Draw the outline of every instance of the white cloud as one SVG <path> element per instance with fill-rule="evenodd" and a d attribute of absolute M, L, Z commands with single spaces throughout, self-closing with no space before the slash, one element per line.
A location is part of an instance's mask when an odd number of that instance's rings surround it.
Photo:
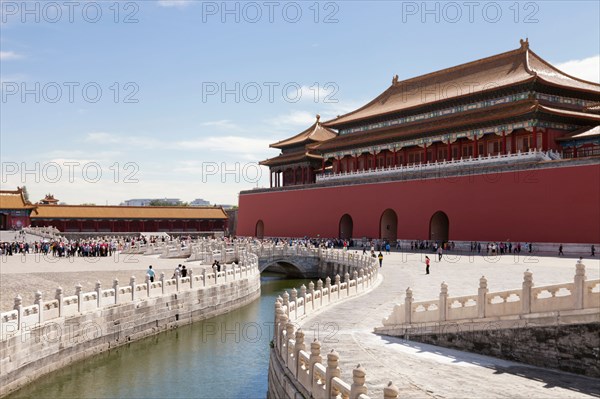
<path fill-rule="evenodd" d="M 230 120 L 218 120 L 216 121 L 210 121 L 202 123 L 201 126 L 213 127 L 221 129 L 232 130 L 243 130 L 242 127 L 236 124 Z"/>
<path fill-rule="evenodd" d="M 22 58 L 22 55 L 18 54 L 13 51 L 0 51 L 0 61 L 7 61 L 14 60 Z"/>
<path fill-rule="evenodd" d="M 105 145 L 110 144 L 117 145 L 125 149 L 131 148 L 134 149 L 153 149 L 162 148 L 165 144 L 164 142 L 150 137 L 136 136 L 126 135 L 128 134 L 117 135 L 112 133 L 100 132 L 91 132 L 86 135 L 85 140 L 87 142 L 101 144 Z"/>
<path fill-rule="evenodd" d="M 115 135 L 110 133 L 100 132 L 91 132 L 93 133 L 88 133 L 86 137 L 86 141 L 98 143 L 118 143 L 122 140 L 121 139 Z"/>
<path fill-rule="evenodd" d="M 183 149 L 194 150 L 201 150 L 209 152 L 232 153 L 249 160 L 257 160 L 268 151 L 268 146 L 272 141 L 270 140 L 237 136 L 214 136 L 212 137 L 199 138 L 194 140 L 179 141 L 171 145 L 171 148 L 179 150 Z"/>
<path fill-rule="evenodd" d="M 186 7 L 192 3 L 192 0 L 158 0 L 158 5 L 162 7 L 174 7 L 181 8 Z"/>
<path fill-rule="evenodd" d="M 103 132 L 93 132 L 86 135 L 85 141 L 90 143 L 116 145 L 118 149 L 122 150 L 133 149 L 153 149 L 183 151 L 194 151 L 201 150 L 207 154 L 211 153 L 217 157 L 227 154 L 236 154 L 236 157 L 251 160 L 262 159 L 268 150 L 268 145 L 275 140 L 252 138 L 231 135 L 227 136 L 217 136 L 199 137 L 195 139 L 187 140 L 162 140 L 150 137 L 138 136 L 119 135 Z M 216 126 L 221 127 L 238 126 L 229 121 L 217 121 L 215 122 L 208 122 L 202 125 Z"/>
<path fill-rule="evenodd" d="M 316 115 L 307 111 L 293 111 L 286 114 L 277 116 L 273 118 L 267 120 L 266 123 L 272 126 L 276 129 L 283 130 L 288 130 L 292 128 L 302 127 L 307 128 L 316 121 Z M 295 134 L 300 132 L 290 132 L 291 134 Z"/>
<path fill-rule="evenodd" d="M 600 55 L 599 55 L 577 60 L 572 60 L 565 62 L 556 64 L 556 67 L 562 71 L 578 78 L 598 83 L 600 83 Z"/>

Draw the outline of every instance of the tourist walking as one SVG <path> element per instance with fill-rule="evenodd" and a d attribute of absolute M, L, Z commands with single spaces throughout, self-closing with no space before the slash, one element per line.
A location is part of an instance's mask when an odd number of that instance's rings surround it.
<path fill-rule="evenodd" d="M 150 282 L 154 282 L 155 273 L 153 269 L 152 270 L 152 265 L 150 265 L 147 271 L 147 274 L 149 277 Z"/>
<path fill-rule="evenodd" d="M 563 249 L 563 245 L 561 244 L 560 243 L 559 248 L 558 256 L 564 256 Z"/>
<path fill-rule="evenodd" d="M 591 256 L 595 256 L 595 245 L 592 245 L 591 248 Z"/>
<path fill-rule="evenodd" d="M 429 271 L 430 264 L 430 260 L 428 256 L 425 257 L 426 270 L 426 274 L 430 274 Z"/>
<path fill-rule="evenodd" d="M 442 259 L 443 251 L 442 246 L 439 246 L 437 251 L 438 255 L 438 261 L 439 263 Z"/>
<path fill-rule="evenodd" d="M 380 267 L 382 267 L 383 255 L 381 251 L 380 251 L 378 255 L 378 258 Z"/>
<path fill-rule="evenodd" d="M 181 275 L 182 277 L 186 277 L 187 275 L 187 270 L 185 265 L 183 265 L 181 269 Z"/>

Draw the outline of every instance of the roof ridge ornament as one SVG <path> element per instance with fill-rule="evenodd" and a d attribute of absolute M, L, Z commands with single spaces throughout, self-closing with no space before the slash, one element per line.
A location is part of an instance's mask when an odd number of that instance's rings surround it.
<path fill-rule="evenodd" d="M 316 114 L 316 123 L 319 123 L 320 119 L 321 115 L 320 117 L 320 114 Z"/>
<path fill-rule="evenodd" d="M 529 48 L 528 38 L 525 38 L 525 40 L 521 39 L 520 38 L 520 43 L 521 49 L 528 50 Z"/>
<path fill-rule="evenodd" d="M 395 76 L 394 74 L 392 81 L 392 85 L 397 85 L 398 81 L 399 78 L 397 74 Z"/>

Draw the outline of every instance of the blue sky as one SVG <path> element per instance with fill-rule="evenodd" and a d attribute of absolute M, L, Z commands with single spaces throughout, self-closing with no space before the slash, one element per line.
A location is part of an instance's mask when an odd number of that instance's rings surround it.
<path fill-rule="evenodd" d="M 327 119 L 357 108 L 386 89 L 395 73 L 404 79 L 517 48 L 520 38 L 528 37 L 532 49 L 543 58 L 570 73 L 589 80 L 600 81 L 600 2 L 365 2 L 217 2 L 185 1 L 27 2 L 2 0 L 0 47 L 1 112 L 0 117 L 0 155 L 2 163 L 2 190 L 25 184 L 34 202 L 50 192 L 65 203 L 117 204 L 129 198 L 178 197 L 187 202 L 200 197 L 215 203 L 237 204 L 238 191 L 268 184 L 268 174 L 255 163 L 278 153 L 267 145 L 298 133 L 313 123 L 317 112 Z"/>

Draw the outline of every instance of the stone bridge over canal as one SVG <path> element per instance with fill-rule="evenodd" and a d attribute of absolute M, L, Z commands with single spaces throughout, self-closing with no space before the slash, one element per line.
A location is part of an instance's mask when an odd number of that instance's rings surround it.
<path fill-rule="evenodd" d="M 298 245 L 291 246 L 286 244 L 278 245 L 271 243 L 259 243 L 241 242 L 227 243 L 220 241 L 199 239 L 184 242 L 177 240 L 171 242 L 146 245 L 138 243 L 133 247 L 127 248 L 122 252 L 150 255 L 158 255 L 162 258 L 184 259 L 186 261 L 200 261 L 204 264 L 212 264 L 215 259 L 222 263 L 229 263 L 237 261 L 245 253 L 252 253 L 258 256 L 258 266 L 260 272 L 266 271 L 284 274 L 294 278 L 324 278 L 328 276 L 332 277 L 339 274 L 344 281 L 347 273 L 351 278 L 353 273 L 364 269 L 370 265 L 372 261 L 370 257 L 357 253 L 314 247 L 309 247 Z"/>

